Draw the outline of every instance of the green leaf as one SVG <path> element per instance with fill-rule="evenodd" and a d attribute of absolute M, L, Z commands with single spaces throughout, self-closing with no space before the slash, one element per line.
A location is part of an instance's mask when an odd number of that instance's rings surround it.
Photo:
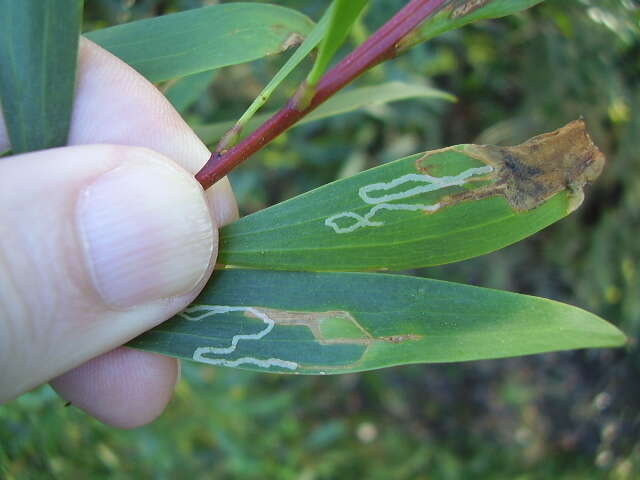
<path fill-rule="evenodd" d="M 295 126 L 346 113 L 369 106 L 414 98 L 431 99 L 435 98 L 450 101 L 455 101 L 455 97 L 449 93 L 422 85 L 409 84 L 397 81 L 393 81 L 377 85 L 355 88 L 338 93 L 298 122 Z M 204 143 L 211 144 L 217 140 L 234 125 L 232 121 L 201 125 L 191 125 Z M 250 131 L 268 119 L 274 112 L 256 115 L 248 125 Z"/>
<path fill-rule="evenodd" d="M 13 154 L 66 145 L 73 102 L 78 41 L 82 16 L 83 1 L 79 0 L 0 0 L 0 99 Z"/>
<path fill-rule="evenodd" d="M 280 83 L 299 65 L 320 42 L 324 36 L 328 25 L 331 12 L 331 6 L 314 27 L 294 53 L 273 77 L 257 96 L 238 120 L 237 122 L 224 122 L 223 131 L 217 132 L 211 142 L 223 137 L 225 133 L 229 132 L 231 138 L 240 136 L 240 133 L 248 123 L 253 126 L 256 122 L 250 123 L 251 119 L 255 116 L 256 112 L 267 102 Z M 223 147 L 228 148 L 233 141 Z M 267 115 L 260 118 L 266 120 Z"/>
<path fill-rule="evenodd" d="M 448 7 L 426 21 L 402 42 L 401 49 L 405 49 L 440 35 L 448 31 L 456 29 L 476 21 L 504 17 L 532 7 L 544 0 L 453 0 Z"/>
<path fill-rule="evenodd" d="M 325 34 L 328 24 L 329 17 L 326 13 L 315 26 L 300 46 L 281 68 L 254 101 L 241 119 L 248 120 L 268 99 L 277 87 L 320 42 Z"/>
<path fill-rule="evenodd" d="M 296 44 L 297 40 L 306 35 L 314 25 L 308 17 L 294 10 L 274 5 L 241 2 L 215 5 L 133 22 L 91 32 L 87 37 L 105 48 L 133 67 L 150 80 L 156 82 L 250 61 L 266 56 L 279 53 Z"/>
<path fill-rule="evenodd" d="M 243 218 L 221 230 L 219 262 L 226 265 L 287 270 L 346 271 L 381 269 L 397 270 L 449 263 L 485 254 L 520 240 L 559 220 L 576 208 L 582 200 L 582 186 L 599 175 L 605 158 L 592 143 L 582 121 L 576 121 L 554 132 L 536 137 L 517 147 L 461 145 L 408 157 L 324 186 L 285 202 Z"/>
<path fill-rule="evenodd" d="M 195 303 L 184 312 L 132 341 L 129 346 L 180 358 L 196 360 L 205 363 L 269 372 L 307 374 L 333 374 L 369 370 L 397 365 L 426 362 L 453 362 L 516 356 L 568 349 L 621 346 L 627 339 L 618 329 L 596 316 L 575 307 L 548 300 L 505 292 L 421 278 L 381 274 L 288 272 L 239 270 L 232 269 L 216 272 Z"/>
<path fill-rule="evenodd" d="M 321 43 L 315 63 L 307 78 L 308 85 L 312 86 L 316 85 L 327 68 L 331 60 L 346 38 L 353 24 L 361 13 L 363 9 L 367 4 L 369 0 L 333 0 L 330 12 L 330 18 L 328 30 Z"/>
<path fill-rule="evenodd" d="M 202 72 L 184 77 L 176 80 L 165 87 L 164 94 L 178 112 L 184 113 L 203 93 L 212 82 L 215 76 L 216 70 Z"/>

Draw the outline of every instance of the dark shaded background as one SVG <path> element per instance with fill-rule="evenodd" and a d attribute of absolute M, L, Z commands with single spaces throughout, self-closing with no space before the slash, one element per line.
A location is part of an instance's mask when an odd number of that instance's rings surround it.
<path fill-rule="evenodd" d="M 640 478 L 640 287 L 640 115 L 640 6 L 634 0 L 550 0 L 535 8 L 507 19 L 484 22 L 444 35 L 363 76 L 358 86 L 390 80 L 432 84 L 459 96 L 456 105 L 437 101 L 402 101 L 295 128 L 233 173 L 232 179 L 243 213 L 254 211 L 335 179 L 415 152 L 466 142 L 513 144 L 584 115 L 594 139 L 610 160 L 602 177 L 588 190 L 586 203 L 573 215 L 527 240 L 490 255 L 452 265 L 421 270 L 418 274 L 553 298 L 586 308 L 619 325 L 632 340 L 626 349 L 570 352 L 463 364 L 409 366 L 363 374 L 328 377 L 289 377 L 186 364 L 174 400 L 164 415 L 151 426 L 128 432 L 113 431 L 65 404 L 45 386 L 0 409 L 0 478 L 273 478 L 307 480 L 340 478 L 393 479 L 508 479 Z M 202 122 L 236 118 L 285 60 L 280 57 L 221 70 L 206 93 L 185 114 L 188 120 Z M 86 29 L 213 3 L 200 0 L 97 0 L 86 3 Z M 352 37 L 358 42 L 405 3 L 399 0 L 372 0 L 368 13 Z M 278 3 L 301 9 L 317 20 L 328 2 L 293 0 Z M 275 109 L 294 89 L 303 71 L 286 83 L 269 105 Z"/>

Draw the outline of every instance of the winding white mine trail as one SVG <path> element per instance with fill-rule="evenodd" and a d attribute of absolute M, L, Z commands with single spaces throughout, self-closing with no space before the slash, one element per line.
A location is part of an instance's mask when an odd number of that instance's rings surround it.
<path fill-rule="evenodd" d="M 276 367 L 292 370 L 298 369 L 298 364 L 294 362 L 274 358 L 264 359 L 259 359 L 252 357 L 244 357 L 232 360 L 221 358 L 213 358 L 203 356 L 205 355 L 227 355 L 235 351 L 240 340 L 259 340 L 269 334 L 275 325 L 274 320 L 264 313 L 252 307 L 219 306 L 211 305 L 198 305 L 187 309 L 179 315 L 188 320 L 193 321 L 198 321 L 213 315 L 239 311 L 250 313 L 264 322 L 265 328 L 257 333 L 253 334 L 241 334 L 233 336 L 231 343 L 228 347 L 198 347 L 193 354 L 193 360 L 214 365 L 221 365 L 229 367 L 236 367 L 243 364 L 252 364 L 263 368 Z M 192 312 L 204 310 L 203 314 L 193 316 Z"/>
<path fill-rule="evenodd" d="M 364 227 L 379 227 L 385 224 L 381 221 L 373 221 L 372 219 L 380 210 L 401 211 L 417 211 L 434 212 L 441 208 L 441 204 L 437 203 L 430 205 L 394 203 L 387 203 L 399 200 L 403 200 L 421 194 L 440 190 L 448 187 L 464 185 L 472 177 L 491 173 L 494 169 L 490 165 L 468 169 L 455 176 L 435 177 L 425 174 L 416 174 L 410 173 L 387 182 L 375 183 L 361 187 L 358 192 L 359 196 L 365 204 L 374 206 L 363 216 L 354 212 L 341 212 L 326 219 L 324 224 L 339 234 L 349 233 Z M 372 196 L 375 192 L 385 192 L 409 182 L 422 184 L 401 192 Z M 355 221 L 351 225 L 340 227 L 336 221 L 340 219 L 351 219 Z"/>

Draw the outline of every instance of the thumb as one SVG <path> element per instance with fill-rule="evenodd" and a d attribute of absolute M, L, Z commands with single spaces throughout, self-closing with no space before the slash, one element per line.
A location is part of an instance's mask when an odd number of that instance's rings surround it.
<path fill-rule="evenodd" d="M 15 156 L 0 160 L 0 350 L 0 401 L 7 400 L 98 355 L 114 348 L 176 313 L 193 299 L 210 274 L 217 251 L 217 236 L 202 189 L 190 174 L 162 155 L 142 148 L 99 145 L 68 147 Z"/>

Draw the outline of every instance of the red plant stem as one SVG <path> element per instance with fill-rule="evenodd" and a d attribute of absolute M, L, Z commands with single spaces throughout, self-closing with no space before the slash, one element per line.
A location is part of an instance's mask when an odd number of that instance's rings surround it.
<path fill-rule="evenodd" d="M 376 65 L 395 56 L 398 52 L 399 43 L 426 19 L 448 4 L 450 0 L 412 0 L 370 37 L 322 77 L 310 102 L 304 109 L 298 109 L 298 100 L 295 95 L 288 104 L 238 144 L 222 153 L 213 153 L 206 164 L 196 175 L 196 179 L 207 189 L 255 152 L 259 150 L 364 72 Z"/>

